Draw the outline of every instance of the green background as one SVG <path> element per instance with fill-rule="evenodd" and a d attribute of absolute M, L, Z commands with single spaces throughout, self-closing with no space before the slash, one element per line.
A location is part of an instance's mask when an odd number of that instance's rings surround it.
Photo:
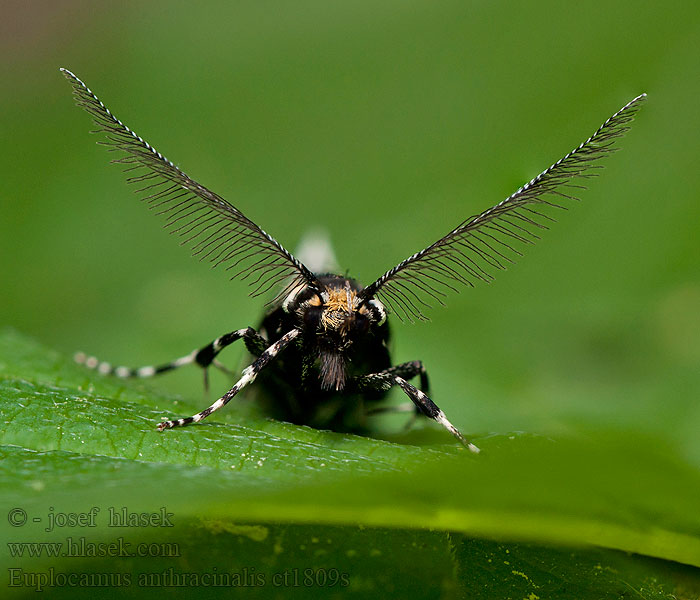
<path fill-rule="evenodd" d="M 629 470 L 644 469 L 644 449 L 651 446 L 684 467 L 689 484 L 670 496 L 691 506 L 700 463 L 700 226 L 698 150 L 700 73 L 700 10 L 692 3 L 560 3 L 386 2 L 204 3 L 9 3 L 3 10 L 0 38 L 0 165 L 0 321 L 66 355 L 81 349 L 118 364 L 141 365 L 173 359 L 231 329 L 257 324 L 262 302 L 248 297 L 246 286 L 192 259 L 137 200 L 90 131 L 89 118 L 75 106 L 59 67 L 69 68 L 87 83 L 117 116 L 197 180 L 228 199 L 291 250 L 308 228 L 327 228 L 342 266 L 365 284 L 471 215 L 496 203 L 590 135 L 611 114 L 642 91 L 649 100 L 602 176 L 524 258 L 490 284 L 449 297 L 448 307 L 432 311 L 430 324 L 394 324 L 394 361 L 422 359 L 431 374 L 432 397 L 464 432 L 482 438 L 516 431 L 557 440 L 618 439 Z M 176 393 L 194 408 L 201 406 L 200 374 L 186 371 L 150 384 L 150 389 Z M 525 467 L 536 471 L 549 454 L 536 452 Z M 428 443 L 449 445 L 451 441 L 429 429 Z M 244 353 L 237 347 L 225 356 L 236 367 Z M 214 379 L 215 390 L 226 386 L 225 379 Z M 386 525 L 407 524 L 388 516 Z"/>

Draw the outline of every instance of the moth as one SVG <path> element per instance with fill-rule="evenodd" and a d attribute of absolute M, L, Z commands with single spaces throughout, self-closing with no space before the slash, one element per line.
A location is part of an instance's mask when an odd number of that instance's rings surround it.
<path fill-rule="evenodd" d="M 436 421 L 472 452 L 480 451 L 450 421 L 429 396 L 427 373 L 420 359 L 393 366 L 388 348 L 389 328 L 387 317 L 390 312 L 405 321 L 425 320 L 431 302 L 444 305 L 445 294 L 476 283 L 492 281 L 494 271 L 505 269 L 522 252 L 517 248 L 533 243 L 553 219 L 549 212 L 572 200 L 582 181 L 597 174 L 599 161 L 615 150 L 615 140 L 625 133 L 647 94 L 640 94 L 605 121 L 592 136 L 501 202 L 479 214 L 465 219 L 441 238 L 392 267 L 367 286 L 335 272 L 314 272 L 236 207 L 191 178 L 118 119 L 80 79 L 66 69 L 60 69 L 71 84 L 77 105 L 85 109 L 104 138 L 101 143 L 122 154 L 112 161 L 126 166 L 128 182 L 136 186 L 151 209 L 165 218 L 165 227 L 192 248 L 194 256 L 230 271 L 231 277 L 250 283 L 253 297 L 276 292 L 258 329 L 247 327 L 227 332 L 210 343 L 166 364 L 136 368 L 116 367 L 80 353 L 75 359 L 89 367 L 120 377 L 148 377 L 193 364 L 206 371 L 211 366 L 229 372 L 216 358 L 226 347 L 241 339 L 254 359 L 231 388 L 207 408 L 192 416 L 163 421 L 156 426 L 160 431 L 199 422 L 220 409 L 260 376 L 260 383 L 270 390 L 279 416 L 288 421 L 340 429 L 382 410 L 382 402 L 391 388 L 398 385 L 410 400 L 410 411 Z M 419 388 L 409 382 L 418 378 Z"/>

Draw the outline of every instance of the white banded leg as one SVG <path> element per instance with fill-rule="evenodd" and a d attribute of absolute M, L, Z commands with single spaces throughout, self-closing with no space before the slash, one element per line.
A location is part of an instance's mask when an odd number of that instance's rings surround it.
<path fill-rule="evenodd" d="M 414 425 L 419 414 L 423 414 L 412 401 L 398 405 L 382 406 L 370 409 L 365 413 L 369 416 L 375 416 L 380 414 L 403 413 L 411 413 L 411 415 L 404 425 L 402 429 L 405 432 L 409 431 Z"/>
<path fill-rule="evenodd" d="M 439 423 L 472 452 L 479 453 L 480 449 L 468 441 L 461 433 L 446 417 L 443 411 L 424 393 L 409 383 L 399 376 L 394 376 L 394 382 L 400 386 L 420 411 L 421 413 Z"/>
<path fill-rule="evenodd" d="M 395 366 L 391 367 L 379 372 L 357 377 L 352 380 L 349 385 L 354 389 L 361 392 L 371 390 L 388 390 L 395 384 L 394 377 L 399 376 L 407 380 L 420 375 L 420 384 L 423 391 L 428 393 L 428 379 L 426 371 L 421 361 L 411 361 Z"/>
<path fill-rule="evenodd" d="M 142 378 L 151 377 L 195 362 L 195 358 L 198 351 L 196 350 L 189 354 L 163 365 L 155 366 L 145 366 L 137 368 L 132 368 L 124 366 L 112 366 L 109 362 L 101 361 L 93 356 L 89 356 L 82 352 L 79 352 L 74 355 L 75 362 L 97 371 L 103 375 L 113 375 L 122 378 Z"/>
<path fill-rule="evenodd" d="M 268 342 L 252 328 L 248 327 L 230 332 L 221 336 L 206 346 L 198 350 L 195 354 L 195 361 L 204 371 L 204 383 L 205 393 L 209 388 L 208 373 L 207 368 L 211 365 L 230 376 L 235 375 L 215 358 L 226 347 L 239 339 L 243 338 L 250 352 L 256 355 L 261 354 L 267 346 Z"/>
<path fill-rule="evenodd" d="M 430 418 L 439 423 L 453 435 L 472 452 L 479 453 L 479 448 L 467 441 L 458 429 L 450 423 L 442 411 L 424 392 L 407 382 L 405 378 L 410 378 L 420 375 L 421 386 L 427 389 L 428 383 L 427 375 L 421 361 L 413 361 L 392 367 L 380 372 L 357 377 L 351 381 L 351 386 L 359 391 L 378 390 L 388 390 L 394 385 L 399 385 L 412 401 L 413 410 Z M 404 405 L 400 406 L 374 409 L 368 414 L 377 414 L 381 412 L 402 412 L 411 409 Z M 411 426 L 411 420 L 407 426 Z"/>
<path fill-rule="evenodd" d="M 222 364 L 214 359 L 224 348 L 241 338 L 245 338 L 249 348 L 261 348 L 260 353 L 267 345 L 267 341 L 252 328 L 248 327 L 222 335 L 207 345 L 171 362 L 156 366 L 146 366 L 135 368 L 120 366 L 115 367 L 105 361 L 101 361 L 93 356 L 88 356 L 84 353 L 80 352 L 74 356 L 74 360 L 78 363 L 95 370 L 104 375 L 114 375 L 121 378 L 144 378 L 157 375 L 194 363 L 205 369 L 205 388 L 206 386 L 206 370 L 211 364 L 225 372 L 230 373 Z"/>
<path fill-rule="evenodd" d="M 161 432 L 165 429 L 177 427 L 199 422 L 211 414 L 224 406 L 242 389 L 254 381 L 260 371 L 273 359 L 293 340 L 301 333 L 298 329 L 293 329 L 266 349 L 252 364 L 243 371 L 242 376 L 234 386 L 223 396 L 206 409 L 190 417 L 182 418 L 172 421 L 165 421 L 158 424 L 158 428 Z"/>
<path fill-rule="evenodd" d="M 262 353 L 268 345 L 267 341 L 251 327 L 237 330 L 221 336 L 206 346 L 197 351 L 195 355 L 195 360 L 198 365 L 205 368 L 212 364 L 221 369 L 221 365 L 215 359 L 218 354 L 226 347 L 239 339 L 244 338 L 251 353 L 256 354 L 253 350 L 260 348 L 258 354 Z"/>
<path fill-rule="evenodd" d="M 404 379 L 410 379 L 416 376 L 420 376 L 420 386 L 422 391 L 427 394 L 429 386 L 427 373 L 421 361 L 410 361 L 387 369 L 380 372 L 359 377 L 354 382 L 358 389 L 363 390 L 371 389 L 376 390 L 380 389 L 386 391 L 396 384 L 394 377 L 398 376 Z M 367 415 L 372 416 L 384 413 L 413 412 L 412 416 L 406 423 L 403 429 L 408 431 L 413 425 L 418 415 L 424 412 L 412 402 L 396 406 L 381 406 L 367 410 Z"/>

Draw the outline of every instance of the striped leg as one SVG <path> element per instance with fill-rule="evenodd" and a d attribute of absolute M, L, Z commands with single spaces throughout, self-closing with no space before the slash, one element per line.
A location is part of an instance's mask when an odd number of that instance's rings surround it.
<path fill-rule="evenodd" d="M 259 356 L 264 350 L 268 346 L 268 342 L 252 328 L 247 328 L 234 331 L 221 336 L 195 353 L 195 361 L 204 371 L 204 384 L 205 392 L 209 390 L 208 373 L 207 368 L 211 365 L 230 376 L 236 375 L 216 359 L 216 356 L 226 347 L 239 339 L 243 338 L 248 350 L 254 355 Z"/>
<path fill-rule="evenodd" d="M 205 369 L 205 388 L 206 386 L 206 370 L 211 364 L 226 372 L 230 372 L 214 358 L 226 347 L 241 338 L 245 339 L 246 345 L 251 352 L 255 349 L 260 348 L 259 355 L 267 345 L 267 341 L 252 328 L 248 327 L 222 335 L 207 345 L 173 361 L 159 366 L 146 366 L 138 368 L 131 368 L 123 366 L 113 367 L 109 362 L 99 361 L 96 357 L 88 356 L 81 352 L 76 354 L 74 358 L 77 363 L 82 364 L 89 368 L 94 369 L 104 375 L 114 375 L 121 378 L 143 378 L 157 375 L 194 363 Z"/>
<path fill-rule="evenodd" d="M 388 405 L 376 407 L 368 410 L 366 414 L 369 416 L 374 416 L 379 414 L 396 413 L 411 413 L 410 418 L 405 423 L 402 429 L 402 431 L 406 432 L 411 430 L 417 419 L 418 415 L 422 414 L 422 413 L 413 402 L 407 402 L 399 405 Z"/>
<path fill-rule="evenodd" d="M 479 449 L 467 440 L 456 427 L 449 422 L 444 413 L 425 393 L 409 383 L 404 379 L 421 375 L 421 386 L 427 388 L 427 378 L 424 367 L 420 361 L 414 361 L 396 366 L 377 373 L 371 374 L 356 378 L 352 383 L 361 390 L 375 389 L 380 390 L 387 390 L 394 385 L 399 385 L 413 403 L 418 412 L 439 423 L 472 452 L 478 453 Z M 406 410 L 402 406 L 400 410 Z"/>
<path fill-rule="evenodd" d="M 381 389 L 387 390 L 395 384 L 394 380 L 394 376 L 398 376 L 406 379 L 410 379 L 418 375 L 420 376 L 420 388 L 425 394 L 429 393 L 429 383 L 427 373 L 421 361 L 413 361 L 392 367 L 376 374 L 372 374 L 359 378 L 359 383 L 362 389 L 377 389 L 377 385 L 381 386 Z M 410 430 L 414 424 L 418 415 L 424 414 L 414 403 L 410 402 L 396 406 L 382 406 L 371 409 L 367 411 L 367 416 L 372 416 L 383 413 L 412 412 L 411 416 L 406 422 L 403 429 L 406 431 Z"/>
<path fill-rule="evenodd" d="M 399 376 L 394 376 L 394 382 L 399 385 L 423 414 L 442 425 L 447 430 L 472 452 L 479 453 L 480 449 L 468 441 L 454 425 L 452 425 L 443 412 L 428 396 Z"/>
<path fill-rule="evenodd" d="M 349 384 L 359 391 L 378 390 L 389 390 L 395 383 L 392 377 L 397 376 L 407 379 L 411 379 L 416 376 L 420 376 L 420 388 L 428 394 L 429 384 L 427 373 L 421 361 L 410 361 L 387 369 L 380 372 L 357 377 Z"/>
<path fill-rule="evenodd" d="M 281 351 L 293 340 L 301 333 L 298 329 L 293 329 L 267 348 L 252 364 L 243 371 L 242 376 L 234 386 L 223 396 L 206 409 L 190 417 L 182 418 L 172 421 L 165 421 L 158 424 L 159 431 L 170 428 L 188 425 L 192 423 L 197 423 L 224 406 L 246 386 L 254 381 L 260 371 Z"/>

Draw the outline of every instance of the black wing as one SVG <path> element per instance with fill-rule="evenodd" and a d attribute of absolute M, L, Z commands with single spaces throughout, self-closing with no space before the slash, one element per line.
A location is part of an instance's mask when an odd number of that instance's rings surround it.
<path fill-rule="evenodd" d="M 62 67 L 62 72 L 72 85 L 77 104 L 89 112 L 100 131 L 106 135 L 107 141 L 102 143 L 114 150 L 123 151 L 125 155 L 112 161 L 127 165 L 126 171 L 134 171 L 127 182 L 144 185 L 137 191 L 147 194 L 143 199 L 166 218 L 165 228 L 185 238 L 182 243 L 192 243 L 193 254 L 203 260 L 208 260 L 215 266 L 225 264 L 227 270 L 235 270 L 231 278 L 241 278 L 253 286 L 252 295 L 256 296 L 266 292 L 279 282 L 292 278 L 285 289 L 305 284 L 318 289 L 317 278 L 277 241 L 227 201 L 190 178 L 170 161 L 120 121 L 79 78 Z"/>
<path fill-rule="evenodd" d="M 647 96 L 643 94 L 631 101 L 611 117 L 586 141 L 500 203 L 478 215 L 469 218 L 436 242 L 400 263 L 363 290 L 362 296 L 366 301 L 376 295 L 402 318 L 427 320 L 423 312 L 431 298 L 442 304 L 447 290 L 457 291 L 455 284 L 473 285 L 478 279 L 487 282 L 493 279 L 492 269 L 505 269 L 505 263 L 513 263 L 512 256 L 522 254 L 513 247 L 514 243 L 532 243 L 539 238 L 533 231 L 547 228 L 543 221 L 555 221 L 552 217 L 534 209 L 534 205 L 565 208 L 543 197 L 548 195 L 567 200 L 577 198 L 561 190 L 565 187 L 584 188 L 571 182 L 575 178 L 587 178 L 595 175 L 593 170 L 601 167 L 596 162 L 615 150 L 613 141 L 629 129 L 628 125 Z"/>

